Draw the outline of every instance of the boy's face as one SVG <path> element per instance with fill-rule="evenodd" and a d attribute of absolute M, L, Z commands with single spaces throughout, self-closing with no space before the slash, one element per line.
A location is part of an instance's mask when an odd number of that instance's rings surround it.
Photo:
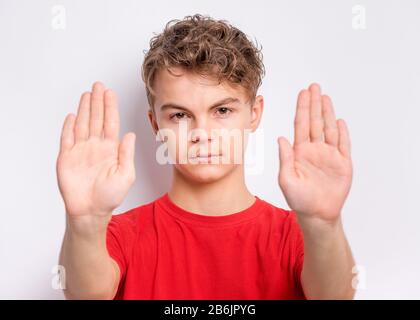
<path fill-rule="evenodd" d="M 166 140 L 169 152 L 178 170 L 185 176 L 197 182 L 210 182 L 215 181 L 227 175 L 238 166 L 243 165 L 244 155 L 247 139 L 247 133 L 255 131 L 260 121 L 263 108 L 263 96 L 257 96 L 253 105 L 248 102 L 244 87 L 234 86 L 224 83 L 218 84 L 216 80 L 186 72 L 179 68 L 171 68 L 172 72 L 179 76 L 173 75 L 165 69 L 159 71 L 156 75 L 154 85 L 155 94 L 154 101 L 154 112 L 149 111 L 149 119 L 155 132 L 160 132 L 162 139 Z"/>

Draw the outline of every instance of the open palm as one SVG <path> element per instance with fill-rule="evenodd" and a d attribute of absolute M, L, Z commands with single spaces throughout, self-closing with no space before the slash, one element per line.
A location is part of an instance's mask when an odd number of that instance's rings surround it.
<path fill-rule="evenodd" d="M 329 97 L 321 94 L 321 89 L 318 84 L 312 84 L 308 90 L 302 90 L 299 94 L 296 111 L 294 144 L 293 148 L 285 137 L 278 138 L 280 150 L 280 170 L 278 179 L 279 185 L 285 196 L 287 202 L 291 209 L 306 217 L 315 217 L 327 221 L 333 221 L 339 216 L 350 189 L 352 180 L 352 164 L 350 152 L 350 139 L 346 124 L 343 119 L 336 120 L 333 107 Z"/>
<path fill-rule="evenodd" d="M 73 216 L 109 215 L 123 200 L 135 179 L 134 158 L 135 135 L 131 133 L 126 134 L 120 143 L 119 138 L 119 117 L 116 98 L 115 94 L 110 90 L 105 90 L 104 85 L 98 82 L 93 85 L 93 91 L 84 93 L 81 98 L 77 116 L 70 114 L 66 117 L 62 131 L 60 151 L 57 161 L 57 173 L 59 188 L 65 203 L 67 213 Z"/>

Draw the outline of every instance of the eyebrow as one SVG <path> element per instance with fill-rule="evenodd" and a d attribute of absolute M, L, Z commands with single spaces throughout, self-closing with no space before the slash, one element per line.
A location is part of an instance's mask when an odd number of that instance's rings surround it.
<path fill-rule="evenodd" d="M 212 109 L 221 105 L 229 103 L 239 102 L 239 99 L 237 98 L 227 97 L 229 98 L 225 98 L 215 103 L 208 108 L 211 109 Z M 166 109 L 171 108 L 183 110 L 192 112 L 189 109 L 183 106 L 175 104 L 176 103 L 164 103 L 160 108 L 161 111 L 164 111 Z"/>

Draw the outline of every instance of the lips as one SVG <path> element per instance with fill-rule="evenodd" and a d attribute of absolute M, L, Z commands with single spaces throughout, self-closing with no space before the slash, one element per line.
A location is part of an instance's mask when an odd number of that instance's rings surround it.
<path fill-rule="evenodd" d="M 222 155 L 219 153 L 212 153 L 208 152 L 210 153 L 205 153 L 196 155 L 191 157 L 192 158 L 201 158 L 206 159 L 204 158 L 219 157 Z"/>
<path fill-rule="evenodd" d="M 213 154 L 210 153 L 206 154 L 201 155 L 201 154 L 191 157 L 194 158 L 208 158 L 221 156 L 221 154 Z"/>

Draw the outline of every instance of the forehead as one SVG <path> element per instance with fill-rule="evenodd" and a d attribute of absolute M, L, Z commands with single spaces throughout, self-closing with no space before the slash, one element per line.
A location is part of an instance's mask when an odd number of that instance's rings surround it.
<path fill-rule="evenodd" d="M 244 88 L 240 86 L 231 84 L 225 81 L 220 83 L 215 79 L 198 75 L 191 72 L 185 71 L 180 68 L 171 68 L 171 73 L 166 69 L 162 69 L 157 72 L 154 83 L 155 97 L 155 107 L 159 108 L 162 105 L 166 103 L 176 103 L 192 109 L 201 106 L 206 107 L 219 100 L 230 97 L 237 98 L 244 104 L 246 100 L 246 92 Z"/>

